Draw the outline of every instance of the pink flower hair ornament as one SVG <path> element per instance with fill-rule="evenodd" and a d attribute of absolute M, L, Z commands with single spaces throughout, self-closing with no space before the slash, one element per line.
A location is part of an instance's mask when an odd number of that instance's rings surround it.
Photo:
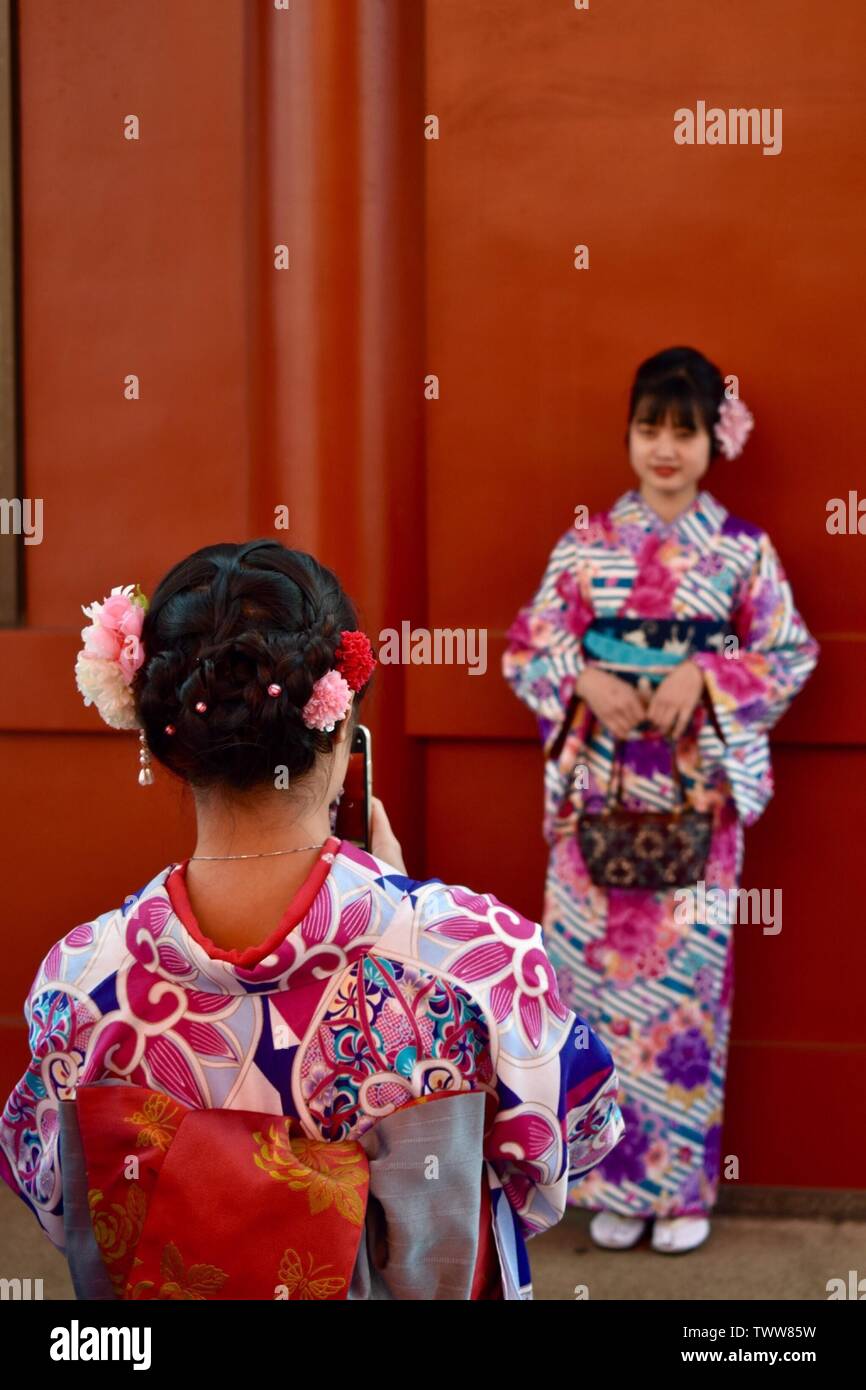
<path fill-rule="evenodd" d="M 372 654 L 372 649 L 368 636 L 360 631 L 342 630 L 340 644 L 335 651 L 335 666 L 316 681 L 310 697 L 301 711 L 303 722 L 310 728 L 331 732 L 337 721 L 345 717 L 349 708 L 352 692 L 360 689 L 365 685 L 377 663 Z"/>
<path fill-rule="evenodd" d="M 738 457 L 754 425 L 754 418 L 746 405 L 739 398 L 727 399 L 720 406 L 714 431 L 715 437 L 725 457 L 731 459 Z"/>
<path fill-rule="evenodd" d="M 86 706 L 95 705 L 102 719 L 114 729 L 138 729 L 130 684 L 146 656 L 140 638 L 148 601 L 138 585 L 115 586 L 101 604 L 97 602 L 81 609 L 92 622 L 80 631 L 84 644 L 77 655 L 75 669 L 76 683 Z"/>
<path fill-rule="evenodd" d="M 333 730 L 337 721 L 342 719 L 348 711 L 352 693 L 350 686 L 337 669 L 331 669 L 316 681 L 311 694 L 301 712 L 304 724 L 309 728 L 329 732 Z"/>

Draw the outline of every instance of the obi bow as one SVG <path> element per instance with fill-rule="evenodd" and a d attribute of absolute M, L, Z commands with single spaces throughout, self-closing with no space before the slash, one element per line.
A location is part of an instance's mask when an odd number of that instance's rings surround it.
<path fill-rule="evenodd" d="M 78 1086 L 76 1099 L 60 1103 L 66 1255 L 78 1299 L 179 1300 L 410 1298 L 466 1298 L 498 1296 L 498 1273 L 490 1231 L 490 1201 L 482 1156 L 486 1101 L 482 1092 L 445 1092 L 415 1100 L 384 1117 L 357 1140 L 329 1142 L 308 1136 L 294 1117 L 229 1109 L 193 1109 L 162 1092 L 111 1080 Z"/>

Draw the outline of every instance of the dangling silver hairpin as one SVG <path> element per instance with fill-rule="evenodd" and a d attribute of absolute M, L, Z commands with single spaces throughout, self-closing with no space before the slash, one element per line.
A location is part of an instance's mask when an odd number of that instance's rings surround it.
<path fill-rule="evenodd" d="M 153 784 L 154 778 L 151 763 L 152 763 L 151 754 L 146 739 L 145 731 L 141 729 L 139 733 L 140 748 L 139 752 L 140 770 L 138 776 L 139 786 L 149 786 Z"/>

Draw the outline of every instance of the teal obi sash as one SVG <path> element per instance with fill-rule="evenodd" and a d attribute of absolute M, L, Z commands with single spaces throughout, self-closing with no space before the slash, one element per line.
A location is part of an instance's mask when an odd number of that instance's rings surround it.
<path fill-rule="evenodd" d="M 720 652 L 728 632 L 727 624 L 723 621 L 704 619 L 682 619 L 596 618 L 583 634 L 582 641 L 585 654 L 622 678 L 636 682 L 642 677 L 659 680 L 696 652 L 708 651 Z"/>

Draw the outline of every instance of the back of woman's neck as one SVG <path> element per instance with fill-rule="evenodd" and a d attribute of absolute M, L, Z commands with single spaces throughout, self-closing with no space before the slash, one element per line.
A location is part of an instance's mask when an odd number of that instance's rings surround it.
<path fill-rule="evenodd" d="M 187 861 L 185 875 L 186 892 L 199 930 L 217 946 L 226 950 L 258 945 L 266 940 L 280 924 L 290 903 L 314 870 L 323 852 L 322 846 L 296 854 L 231 861 Z"/>

